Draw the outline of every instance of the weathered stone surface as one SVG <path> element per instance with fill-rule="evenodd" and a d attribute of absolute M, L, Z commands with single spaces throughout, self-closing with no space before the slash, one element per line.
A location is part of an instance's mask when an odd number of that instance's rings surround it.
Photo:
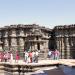
<path fill-rule="evenodd" d="M 0 31 L 0 35 L 1 39 L 0 37 L 1 42 L 4 42 L 0 44 L 0 48 L 2 49 L 3 48 L 5 50 L 10 50 L 10 48 L 13 52 L 14 54 L 16 49 L 17 50 L 18 49 L 19 50 L 20 48 L 20 51 L 28 50 L 26 51 L 31 50 L 32 51 L 37 49 L 38 50 L 44 50 L 44 51 L 49 48 L 48 47 L 49 36 L 48 36 L 51 32 L 51 30 L 47 28 L 43 27 L 40 26 L 35 24 L 29 25 L 24 25 L 18 24 L 20 25 L 14 25 L 6 26 L 2 29 Z"/>

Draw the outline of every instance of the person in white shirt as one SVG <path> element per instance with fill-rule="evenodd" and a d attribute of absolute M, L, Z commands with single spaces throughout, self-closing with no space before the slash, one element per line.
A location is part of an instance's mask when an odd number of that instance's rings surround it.
<path fill-rule="evenodd" d="M 36 50 L 35 53 L 35 62 L 38 63 L 38 50 Z"/>
<path fill-rule="evenodd" d="M 25 51 L 25 62 L 28 62 L 28 52 Z"/>
<path fill-rule="evenodd" d="M 13 55 L 14 54 L 10 53 L 10 62 L 13 62 Z"/>
<path fill-rule="evenodd" d="M 48 55 L 49 59 L 51 59 L 52 52 L 53 51 L 49 50 Z"/>
<path fill-rule="evenodd" d="M 35 62 L 35 51 L 32 51 L 32 62 Z"/>

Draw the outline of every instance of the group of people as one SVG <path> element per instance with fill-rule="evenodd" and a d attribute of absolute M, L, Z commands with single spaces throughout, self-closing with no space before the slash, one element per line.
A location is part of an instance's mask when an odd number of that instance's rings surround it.
<path fill-rule="evenodd" d="M 48 57 L 49 59 L 58 60 L 60 56 L 60 54 L 58 50 L 53 50 L 55 51 L 49 50 L 48 55 Z"/>
<path fill-rule="evenodd" d="M 5 51 L 7 52 L 0 52 L 0 62 L 12 62 L 14 58 L 13 55 L 14 54 L 10 51 Z M 18 51 L 16 51 L 15 55 L 16 53 L 15 58 L 15 62 L 19 62 L 18 61 L 20 58 Z"/>
<path fill-rule="evenodd" d="M 15 52 L 15 54 L 12 53 L 11 51 L 0 52 L 0 62 L 12 62 L 14 59 L 15 58 L 15 62 L 18 62 L 18 60 L 20 59 L 19 52 L 17 51 Z M 15 56 L 14 56 L 15 55 Z"/>
<path fill-rule="evenodd" d="M 14 52 L 16 53 L 14 55 L 11 51 L 7 52 L 9 51 L 5 52 L 0 52 L 0 62 L 5 62 L 3 61 L 8 62 L 13 62 L 11 61 L 15 60 L 15 62 L 19 62 L 17 61 L 20 60 L 20 55 L 18 50 Z M 36 50 L 34 51 L 26 51 L 22 54 L 24 54 L 24 61 L 27 63 L 31 63 L 36 62 L 37 64 L 38 60 L 38 51 Z"/>
<path fill-rule="evenodd" d="M 11 51 L 7 52 L 9 51 L 5 52 L 0 52 L 0 62 L 5 61 L 6 62 L 10 62 L 8 61 L 12 62 L 15 58 L 15 62 L 19 62 L 17 61 L 20 60 L 20 55 L 18 50 L 16 51 L 15 52 L 15 56 Z M 38 50 L 31 51 L 27 51 L 25 50 L 24 54 L 23 52 L 24 56 L 24 62 L 29 63 L 38 63 L 38 56 L 39 58 Z M 53 50 L 55 51 L 49 50 L 48 55 L 49 59 L 54 59 L 55 60 L 59 59 L 60 54 L 58 50 Z"/>
<path fill-rule="evenodd" d="M 38 63 L 38 51 L 36 50 L 34 51 L 28 51 L 30 52 L 25 51 L 25 62 L 28 63 L 35 63 L 33 62 Z"/>
<path fill-rule="evenodd" d="M 13 60 L 13 56 L 12 52 L 11 52 L 5 51 L 7 52 L 0 52 L 0 62 L 6 61 L 4 62 L 12 61 Z"/>

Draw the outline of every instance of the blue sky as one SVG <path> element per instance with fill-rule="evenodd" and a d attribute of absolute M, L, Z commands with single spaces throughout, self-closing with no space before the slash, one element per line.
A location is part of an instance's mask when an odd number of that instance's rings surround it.
<path fill-rule="evenodd" d="M 0 0 L 0 26 L 8 25 L 13 24 L 34 24 L 32 23 L 38 24 L 42 26 L 46 26 L 47 27 L 52 28 L 57 25 L 71 24 L 75 24 L 75 0 Z"/>

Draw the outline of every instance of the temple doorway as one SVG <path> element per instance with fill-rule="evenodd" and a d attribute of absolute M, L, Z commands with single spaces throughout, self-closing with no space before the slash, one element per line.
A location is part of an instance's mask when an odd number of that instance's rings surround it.
<path fill-rule="evenodd" d="M 40 43 L 37 43 L 37 49 L 40 50 Z"/>

